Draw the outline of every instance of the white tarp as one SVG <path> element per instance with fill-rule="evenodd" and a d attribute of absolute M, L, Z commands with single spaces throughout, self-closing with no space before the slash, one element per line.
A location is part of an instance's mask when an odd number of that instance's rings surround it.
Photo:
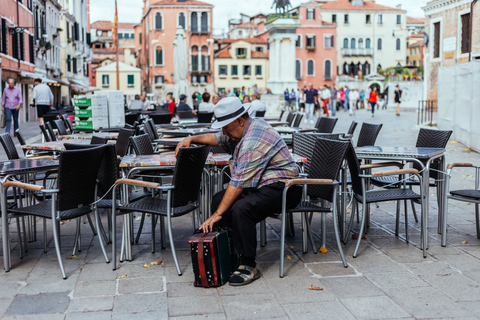
<path fill-rule="evenodd" d="M 480 117 L 480 88 L 478 85 L 480 82 L 480 61 L 473 61 L 469 63 L 457 65 L 446 68 L 439 68 L 438 79 L 438 127 L 441 129 L 448 129 L 453 130 L 452 138 L 461 142 L 473 149 L 480 151 L 480 127 L 477 122 Z"/>
<path fill-rule="evenodd" d="M 187 78 L 188 76 L 188 56 L 187 51 L 186 38 L 184 30 L 180 25 L 177 30 L 176 35 L 174 42 L 174 75 L 175 85 L 173 95 L 177 104 L 180 102 L 179 99 L 180 94 L 185 94 L 187 97 L 187 103 L 193 110 L 193 103 L 190 92 L 190 85 Z"/>

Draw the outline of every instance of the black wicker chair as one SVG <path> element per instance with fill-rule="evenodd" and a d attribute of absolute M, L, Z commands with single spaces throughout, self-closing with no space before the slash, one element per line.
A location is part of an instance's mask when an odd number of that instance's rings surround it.
<path fill-rule="evenodd" d="M 291 127 L 295 119 L 296 114 L 291 112 L 290 110 L 287 116 L 286 121 L 288 126 Z"/>
<path fill-rule="evenodd" d="M 65 126 L 64 120 L 62 119 L 56 119 L 55 118 L 54 123 L 58 131 L 59 135 L 66 135 L 70 134 L 67 130 Z"/>
<path fill-rule="evenodd" d="M 266 111 L 256 111 L 255 116 L 257 118 L 263 118 L 265 115 Z"/>
<path fill-rule="evenodd" d="M 381 166 L 394 166 L 403 167 L 402 163 L 374 164 L 369 164 L 361 166 L 360 165 L 353 146 L 349 143 L 346 157 L 352 181 L 353 199 L 352 208 L 353 208 L 350 221 L 349 232 L 353 224 L 356 208 L 358 211 L 358 203 L 362 203 L 362 218 L 358 235 L 358 239 L 353 256 L 354 258 L 357 256 L 361 240 L 366 227 L 367 215 L 367 204 L 389 201 L 412 200 L 422 201 L 424 195 L 420 187 L 420 194 L 418 194 L 411 189 L 407 187 L 405 183 L 398 183 L 397 188 L 366 190 L 366 180 L 373 177 L 386 176 L 395 176 L 399 177 L 399 182 L 406 175 L 416 175 L 421 182 L 421 177 L 416 169 L 400 169 L 392 171 L 380 172 L 376 172 L 372 174 L 364 174 L 363 171 L 369 169 Z M 408 227 L 408 215 L 405 213 L 405 225 L 406 241 L 409 242 Z M 400 217 L 399 209 L 397 210 L 395 235 L 398 236 L 398 229 Z M 427 231 L 422 221 L 422 238 Z M 423 249 L 423 256 L 426 257 L 426 247 L 424 244 Z M 421 207 L 423 213 L 423 202 Z"/>
<path fill-rule="evenodd" d="M 315 144 L 312 157 L 307 160 L 311 162 L 307 178 L 287 180 L 285 184 L 285 190 L 294 185 L 306 185 L 306 198 L 296 208 L 288 210 L 282 206 L 282 213 L 281 217 L 282 221 L 281 232 L 280 255 L 280 277 L 283 277 L 284 252 L 285 246 L 285 238 L 287 219 L 287 213 L 301 212 L 304 214 L 303 221 L 305 222 L 303 238 L 303 251 L 306 252 L 306 248 L 307 236 L 309 236 L 314 251 L 316 254 L 316 249 L 310 227 L 310 220 L 307 216 L 307 213 L 321 212 L 322 218 L 322 246 L 325 246 L 326 238 L 326 212 L 332 212 L 333 222 L 336 240 L 339 251 L 344 267 L 348 266 L 343 253 L 337 220 L 337 215 L 338 199 L 337 201 L 339 183 L 338 180 L 341 168 L 345 157 L 346 151 L 350 143 L 346 141 L 339 141 L 317 138 Z M 331 206 L 324 205 L 325 201 L 331 203 Z M 286 191 L 283 192 L 284 196 L 286 196 Z M 282 203 L 286 203 L 285 198 Z"/>
<path fill-rule="evenodd" d="M 171 122 L 172 116 L 172 115 L 167 113 L 165 114 L 156 114 L 150 113 L 148 114 L 149 118 L 153 120 L 154 124 L 168 124 Z"/>
<path fill-rule="evenodd" d="M 315 125 L 319 133 L 332 133 L 336 124 L 338 120 L 338 118 L 320 117 L 319 117 Z"/>
<path fill-rule="evenodd" d="M 40 127 L 45 143 L 46 142 L 52 141 L 51 140 L 51 139 L 48 133 L 44 124 L 42 124 L 38 126 Z"/>
<path fill-rule="evenodd" d="M 4 187 L 17 187 L 36 191 L 52 193 L 52 199 L 36 204 L 19 208 L 8 209 L 9 213 L 15 216 L 19 216 L 30 215 L 52 220 L 53 226 L 53 234 L 56 252 L 63 278 L 66 279 L 66 275 L 62 260 L 60 246 L 60 235 L 59 230 L 61 221 L 73 219 L 84 216 L 92 211 L 91 205 L 95 200 L 96 182 L 100 165 L 105 153 L 105 145 L 84 150 L 79 150 L 65 151 L 60 153 L 58 175 L 58 189 L 52 190 L 47 190 L 42 186 L 30 184 L 25 184 L 14 181 L 7 182 Z M 76 254 L 80 245 L 79 237 L 80 219 L 77 219 L 77 231 L 75 240 L 73 254 Z M 104 251 L 103 242 L 99 241 L 103 249 Z M 104 250 L 105 259 L 108 259 Z"/>
<path fill-rule="evenodd" d="M 52 126 L 50 122 L 47 122 L 46 125 L 47 130 L 50 136 L 51 141 L 57 141 L 57 138 Z"/>
<path fill-rule="evenodd" d="M 192 112 L 190 111 L 183 111 L 179 112 L 176 112 L 176 116 L 177 116 L 179 120 L 190 120 L 194 118 L 194 116 Z"/>
<path fill-rule="evenodd" d="M 100 145 L 107 144 L 108 140 L 107 138 L 97 136 L 93 135 L 90 144 L 95 145 Z"/>
<path fill-rule="evenodd" d="M 352 122 L 347 132 L 347 135 L 353 135 L 358 124 L 357 122 L 353 121 Z"/>
<path fill-rule="evenodd" d="M 369 146 L 373 146 L 383 125 L 384 124 L 377 124 L 363 123 L 359 135 L 357 143 L 357 147 Z"/>
<path fill-rule="evenodd" d="M 197 122 L 200 123 L 211 123 L 214 113 L 212 112 L 198 112 L 197 115 Z"/>
<path fill-rule="evenodd" d="M 296 113 L 295 119 L 293 123 L 293 127 L 300 127 L 300 125 L 304 115 L 303 113 Z"/>
<path fill-rule="evenodd" d="M 146 212 L 152 214 L 152 228 L 154 228 L 156 220 L 156 216 L 159 215 L 167 218 L 167 223 L 169 240 L 172 253 L 178 274 L 182 274 L 176 255 L 172 226 L 172 218 L 184 215 L 198 209 L 199 207 L 199 192 L 202 174 L 209 151 L 209 147 L 201 146 L 202 147 L 181 148 L 178 154 L 172 182 L 171 186 L 163 186 L 157 183 L 126 179 L 118 180 L 114 188 L 114 195 L 113 200 L 112 213 L 119 212 L 125 214 L 133 212 Z M 163 190 L 167 192 L 167 199 L 162 199 L 160 191 L 155 197 L 147 197 L 135 202 L 116 206 L 116 194 L 115 189 L 124 184 L 151 188 L 155 190 Z M 116 214 L 112 214 L 113 225 L 111 238 L 113 239 L 112 250 L 113 269 L 115 270 L 117 261 L 116 256 Z M 152 229 L 152 243 L 154 243 L 154 237 L 155 233 Z M 125 243 L 125 245 L 130 245 L 130 243 Z"/>
<path fill-rule="evenodd" d="M 18 159 L 20 159 L 15 145 L 9 133 L 2 133 L 4 134 L 0 134 L 0 141 L 2 145 L 9 160 Z"/>
<path fill-rule="evenodd" d="M 117 156 L 122 157 L 126 155 L 127 154 L 130 143 L 130 137 L 134 135 L 135 134 L 135 130 L 133 129 L 121 128 L 119 132 L 115 146 L 116 146 L 116 152 Z"/>
<path fill-rule="evenodd" d="M 135 125 L 133 124 L 137 121 L 138 117 L 138 114 L 130 113 L 132 114 L 125 114 L 125 122 L 126 124 Z"/>
<path fill-rule="evenodd" d="M 159 139 L 159 137 L 157 129 L 155 124 L 153 120 L 152 119 L 148 119 L 144 124 L 145 126 L 149 126 L 150 130 L 151 133 L 154 139 L 154 140 Z"/>
<path fill-rule="evenodd" d="M 133 146 L 136 155 L 150 155 L 154 154 L 154 150 L 151 141 L 150 137 L 146 134 L 141 134 L 143 135 L 136 136 L 132 136 L 129 138 L 132 146 Z"/>

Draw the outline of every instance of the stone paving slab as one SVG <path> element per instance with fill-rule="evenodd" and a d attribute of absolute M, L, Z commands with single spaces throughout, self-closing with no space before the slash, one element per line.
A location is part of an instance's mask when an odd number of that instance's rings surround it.
<path fill-rule="evenodd" d="M 258 250 L 258 262 L 263 277 L 246 287 L 225 286 L 207 289 L 194 287 L 190 256 L 186 242 L 192 232 L 190 216 L 173 219 L 173 224 L 179 260 L 183 275 L 178 277 L 169 247 L 160 249 L 158 229 L 156 253 L 151 253 L 150 219 L 146 219 L 146 224 L 139 244 L 133 244 L 134 261 L 120 262 L 114 272 L 111 264 L 106 264 L 98 242 L 87 224 L 82 224 L 82 251 L 73 259 L 65 259 L 71 254 L 75 225 L 74 221 L 62 225 L 62 256 L 69 279 L 62 280 L 51 236 L 51 225 L 48 223 L 48 253 L 43 253 L 42 222 L 38 220 L 39 241 L 29 243 L 29 250 L 21 260 L 19 256 L 15 221 L 11 226 L 12 256 L 12 270 L 7 273 L 0 272 L 0 319 L 143 319 L 296 319 L 416 319 L 423 318 L 446 319 L 476 319 L 480 311 L 480 240 L 476 238 L 474 205 L 451 201 L 449 205 L 448 247 L 440 247 L 440 236 L 437 232 L 437 215 L 436 190 L 430 189 L 429 246 L 427 259 L 423 258 L 419 245 L 420 223 L 415 221 L 408 204 L 408 227 L 411 242 L 406 244 L 403 205 L 399 237 L 394 237 L 396 202 L 382 203 L 377 207 L 371 206 L 371 225 L 366 239 L 362 240 L 358 257 L 352 257 L 356 242 L 350 239 L 343 247 L 349 267 L 345 269 L 341 263 L 333 232 L 331 216 L 327 218 L 327 254 L 313 254 L 310 244 L 308 253 L 302 253 L 300 216 L 294 216 L 296 236 L 286 238 L 286 253 L 292 260 L 285 260 L 285 278 L 279 279 L 279 239 L 280 221 L 273 219 L 267 219 L 267 246 Z M 335 132 L 345 131 L 353 119 L 360 123 L 357 129 L 357 135 L 363 122 L 384 124 L 377 141 L 378 145 L 413 146 L 419 129 L 416 125 L 416 113 L 402 113 L 401 118 L 380 109 L 373 119 L 367 111 L 359 110 L 353 118 L 343 112 L 336 113 L 339 119 Z M 462 161 L 480 162 L 480 155 L 453 141 L 447 145 L 447 162 Z M 474 180 L 472 172 L 462 168 L 453 170 L 452 187 L 460 189 L 473 186 Z M 22 130 L 30 142 L 39 142 L 38 127 L 35 123 L 21 125 Z M 315 217 L 312 224 L 317 250 L 320 243 L 320 219 Z M 161 260 L 161 265 L 145 268 L 144 264 Z M 310 285 L 321 287 L 322 291 L 307 290 Z M 121 224 L 118 220 L 117 235 L 120 244 Z M 107 245 L 107 253 L 111 257 L 111 245 Z M 138 220 L 133 226 L 138 229 Z"/>

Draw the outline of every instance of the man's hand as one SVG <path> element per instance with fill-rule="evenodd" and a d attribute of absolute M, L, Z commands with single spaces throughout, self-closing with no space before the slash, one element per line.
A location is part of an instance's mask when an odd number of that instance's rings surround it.
<path fill-rule="evenodd" d="M 19 110 L 20 108 L 20 103 L 16 108 L 16 110 Z"/>
<path fill-rule="evenodd" d="M 185 147 L 190 147 L 191 143 L 191 137 L 187 137 L 179 143 L 178 144 L 175 151 L 175 156 L 177 156 L 180 149 L 180 148 Z"/>
<path fill-rule="evenodd" d="M 221 220 L 222 216 L 216 212 L 211 216 L 200 226 L 199 230 L 201 230 L 206 233 L 212 231 L 214 224 Z"/>

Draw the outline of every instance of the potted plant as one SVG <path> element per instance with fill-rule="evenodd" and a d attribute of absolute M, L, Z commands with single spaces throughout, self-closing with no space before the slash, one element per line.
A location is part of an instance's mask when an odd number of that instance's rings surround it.
<path fill-rule="evenodd" d="M 68 38 L 67 41 L 67 43 L 71 43 L 72 42 L 72 38 Z"/>
<path fill-rule="evenodd" d="M 57 28 L 57 32 L 60 32 L 64 30 L 61 28 Z"/>
<path fill-rule="evenodd" d="M 315 51 L 315 47 L 313 46 L 308 46 L 306 47 L 307 51 Z"/>
<path fill-rule="evenodd" d="M 41 38 L 40 41 L 39 45 L 41 46 L 39 47 L 43 47 L 46 46 L 47 43 L 45 39 L 43 38 Z"/>
<path fill-rule="evenodd" d="M 52 46 L 51 42 L 46 42 L 45 47 L 46 50 L 50 50 Z"/>
<path fill-rule="evenodd" d="M 237 58 L 241 59 L 245 59 L 246 58 L 246 54 L 240 54 L 236 56 L 238 57 Z"/>

